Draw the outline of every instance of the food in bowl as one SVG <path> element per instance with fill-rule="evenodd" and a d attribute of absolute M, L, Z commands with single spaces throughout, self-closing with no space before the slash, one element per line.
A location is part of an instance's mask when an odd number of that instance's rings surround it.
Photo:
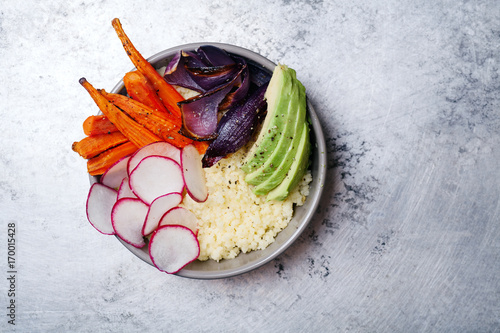
<path fill-rule="evenodd" d="M 212 259 L 218 261 L 222 259 L 233 259 L 241 252 L 246 253 L 250 251 L 264 249 L 275 240 L 276 235 L 286 227 L 292 218 L 295 206 L 302 206 L 309 192 L 309 184 L 312 179 L 310 171 L 306 173 L 301 182 L 284 201 L 267 200 L 265 196 L 256 195 L 244 180 L 246 174 L 240 168 L 241 161 L 246 153 L 245 149 L 241 149 L 230 157 L 222 160 L 212 167 L 206 170 L 207 185 L 210 195 L 205 203 L 198 203 L 187 196 L 183 202 L 182 206 L 187 208 L 197 216 L 199 224 L 198 239 L 200 243 L 200 255 L 198 260 Z"/>
<path fill-rule="evenodd" d="M 137 53 L 115 19 L 114 25 L 129 55 L 136 60 L 135 65 L 142 77 L 134 79 L 128 72 L 124 79 L 129 97 L 96 90 L 83 78 L 81 82 L 108 118 L 108 134 L 102 133 L 108 141 L 111 134 L 117 137 L 103 145 L 99 139 L 88 156 L 89 174 L 102 175 L 100 182 L 90 187 L 89 202 L 106 202 L 106 207 L 97 209 L 91 203 L 89 221 L 97 213 L 101 219 L 111 215 L 111 228 L 107 224 L 105 233 L 116 234 L 127 243 L 139 248 L 148 245 L 152 262 L 161 270 L 174 274 L 193 260 L 232 259 L 242 252 L 263 249 L 273 242 L 276 235 L 285 228 L 292 217 L 294 205 L 304 204 L 312 174 L 306 173 L 310 154 L 309 127 L 306 118 L 305 90 L 296 77 L 294 71 L 283 65 L 276 66 L 272 76 L 260 73 L 250 87 L 251 75 L 224 80 L 213 90 L 203 87 L 199 94 L 187 99 L 182 97 L 179 83 L 166 78 L 181 61 L 193 63 L 194 59 L 172 59 L 163 77 Z M 182 213 L 180 218 L 162 216 L 156 200 L 164 200 L 172 205 L 192 213 L 198 221 L 194 227 L 184 222 L 191 220 L 189 213 Z M 211 66 L 224 73 L 234 71 L 241 75 L 245 67 L 244 59 L 238 58 L 236 65 L 220 64 Z M 139 96 L 129 88 L 131 82 L 147 88 L 148 84 L 141 84 L 141 79 L 154 88 L 146 90 Z M 177 251 L 164 245 L 166 238 L 183 245 L 190 251 Z M 158 107 L 147 106 L 139 99 L 152 93 Z M 213 70 L 184 66 L 184 69 L 195 68 L 196 73 L 205 80 Z M 249 85 L 243 99 L 234 101 L 244 85 Z M 203 52 L 197 50 L 186 50 L 190 57 Z M 174 197 L 181 197 L 180 202 L 165 197 L 175 193 Z M 263 102 L 267 102 L 267 115 L 263 117 Z M 204 53 L 221 51 L 213 48 L 206 48 Z M 84 138 L 93 143 L 96 134 Z M 153 166 L 167 170 L 168 177 Z M 136 223 L 142 219 L 150 222 L 147 229 L 144 222 Z M 104 188 L 117 188 L 116 194 Z M 227 109 L 219 110 L 221 104 L 228 105 Z M 139 160 L 137 165 L 130 166 L 132 160 Z M 197 239 L 198 248 L 193 245 L 192 239 Z M 100 163 L 91 160 L 104 157 Z M 224 208 L 228 214 L 221 218 Z M 208 116 L 199 112 L 208 110 Z M 174 130 L 166 133 L 167 126 Z M 171 258 L 170 253 L 180 253 Z M 228 87 L 227 82 L 235 84 Z M 249 117 L 255 120 L 248 122 Z"/>

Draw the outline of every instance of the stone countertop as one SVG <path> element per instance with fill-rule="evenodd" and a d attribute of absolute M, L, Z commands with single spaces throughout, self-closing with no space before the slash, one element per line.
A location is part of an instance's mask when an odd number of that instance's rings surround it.
<path fill-rule="evenodd" d="M 29 0 L 4 2 L 0 15 L 1 96 L 0 201 L 2 227 L 0 304 L 3 309 L 0 331 L 39 332 L 148 332 L 153 331 L 188 332 L 321 332 L 328 331 L 387 332 L 500 331 L 500 77 L 500 4 L 496 1 L 390 1 L 367 3 L 360 1 L 248 1 L 180 2 L 86 1 L 74 2 Z M 138 49 L 147 57 L 175 45 L 201 41 L 222 42 L 241 46 L 295 68 L 324 127 L 328 150 L 328 180 L 320 206 L 305 233 L 285 253 L 259 269 L 237 277 L 220 280 L 194 280 L 163 274 L 136 258 L 114 238 L 98 234 L 86 221 L 85 202 L 89 186 L 84 160 L 71 151 L 71 144 L 83 137 L 81 122 L 98 111 L 77 81 L 83 75 L 100 88 L 111 89 L 132 66 L 110 25 L 113 17 L 119 17 Z M 7 230 L 10 223 L 16 225 L 15 280 L 9 281 Z M 15 326 L 8 324 L 11 300 L 15 302 Z M 16 296 L 8 295 L 13 286 Z"/>

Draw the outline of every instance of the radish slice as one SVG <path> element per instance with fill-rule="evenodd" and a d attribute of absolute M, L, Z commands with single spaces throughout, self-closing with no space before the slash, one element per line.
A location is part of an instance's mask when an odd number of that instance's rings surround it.
<path fill-rule="evenodd" d="M 156 230 L 150 240 L 149 247 L 149 251 L 150 257 L 154 265 L 161 271 L 171 274 L 176 273 L 188 264 L 195 260 L 199 257 L 200 250 L 198 240 L 192 231 L 188 228 L 177 225 L 165 225 Z"/>
<path fill-rule="evenodd" d="M 132 190 L 136 196 L 147 204 L 151 204 L 153 200 L 163 195 L 176 192 L 178 193 L 182 193 L 184 188 L 184 183 L 181 169 L 179 164 L 170 158 L 159 156 L 148 156 L 141 160 L 137 167 L 133 171 L 130 175 L 129 182 Z"/>
<path fill-rule="evenodd" d="M 102 184 L 112 188 L 118 188 L 125 177 L 127 177 L 127 167 L 130 156 L 128 156 L 121 159 L 114 164 L 105 171 L 100 180 Z"/>
<path fill-rule="evenodd" d="M 201 161 L 202 157 L 198 152 L 194 145 L 187 145 L 182 149 L 181 156 L 181 163 L 183 171 L 184 183 L 185 183 L 187 192 L 192 199 L 197 202 L 203 202 L 207 200 L 208 196 L 208 189 L 206 185 L 205 173 L 202 167 Z"/>
<path fill-rule="evenodd" d="M 124 198 L 117 201 L 112 210 L 111 217 L 113 227 L 116 233 L 121 239 L 135 247 L 140 248 L 144 246 L 145 242 L 141 232 L 149 207 L 140 200 L 131 198 Z"/>
<path fill-rule="evenodd" d="M 127 177 L 125 177 L 120 185 L 118 192 L 118 200 L 124 198 L 137 198 L 137 197 L 133 192 L 130 187 L 129 182 L 129 178 Z"/>
<path fill-rule="evenodd" d="M 134 153 L 130 159 L 127 166 L 128 174 L 130 175 L 140 162 L 145 157 L 154 155 L 168 157 L 180 164 L 180 149 L 167 142 L 156 142 L 151 144 L 150 144 L 143 147 Z"/>
<path fill-rule="evenodd" d="M 111 212 L 115 203 L 117 200 L 117 191 L 99 183 L 94 183 L 90 189 L 86 204 L 86 211 L 88 220 L 94 228 L 103 234 L 110 235 L 115 234 L 111 219 Z"/>
<path fill-rule="evenodd" d="M 162 216 L 167 212 L 181 203 L 183 198 L 181 193 L 171 193 L 159 197 L 154 200 L 150 205 L 142 231 L 142 235 L 148 235 L 154 231 L 157 227 Z"/>
<path fill-rule="evenodd" d="M 198 231 L 198 222 L 197 218 L 191 211 L 186 209 L 182 207 L 173 208 L 163 215 L 159 223 L 159 227 L 166 225 L 180 225 L 189 228 L 196 236 Z"/>

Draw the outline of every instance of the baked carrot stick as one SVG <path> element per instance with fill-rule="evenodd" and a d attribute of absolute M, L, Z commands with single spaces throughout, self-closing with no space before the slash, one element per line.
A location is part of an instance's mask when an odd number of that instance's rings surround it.
<path fill-rule="evenodd" d="M 94 157 L 106 150 L 124 143 L 129 141 L 121 132 L 117 131 L 109 134 L 100 134 L 92 136 L 88 136 L 81 140 L 73 143 L 72 147 L 73 151 L 77 152 L 81 156 L 86 159 Z"/>
<path fill-rule="evenodd" d="M 156 113 L 158 115 L 168 119 L 180 126 L 182 125 L 182 118 L 174 116 L 167 110 L 158 96 L 153 86 L 145 76 L 140 71 L 133 71 L 125 74 L 123 81 L 128 94 L 131 98 L 140 102 L 153 109 Z"/>
<path fill-rule="evenodd" d="M 107 150 L 96 156 L 92 158 L 87 161 L 87 165 L 88 173 L 93 176 L 100 175 L 104 173 L 107 169 L 122 158 L 132 154 L 138 149 L 132 142 L 127 142 L 120 145 Z"/>
<path fill-rule="evenodd" d="M 108 134 L 119 131 L 118 130 L 115 125 L 109 121 L 107 117 L 103 115 L 92 115 L 85 120 L 83 124 L 83 129 L 84 133 L 88 136 L 103 134 Z"/>
<path fill-rule="evenodd" d="M 197 150 L 199 154 L 204 155 L 210 143 L 207 141 L 193 141 L 193 144 Z"/>
<path fill-rule="evenodd" d="M 104 90 L 99 90 L 102 96 L 126 113 L 138 123 L 142 125 L 150 131 L 165 141 L 169 142 L 177 147 L 181 148 L 193 142 L 192 140 L 178 133 L 180 127 L 169 120 L 155 114 L 153 110 L 140 102 L 119 94 L 108 93 Z"/>
<path fill-rule="evenodd" d="M 154 142 L 163 141 L 160 138 L 136 122 L 110 102 L 95 89 L 85 78 L 81 78 L 79 81 L 82 86 L 86 89 L 104 115 L 117 127 L 120 132 L 139 148 Z"/>
<path fill-rule="evenodd" d="M 166 82 L 154 68 L 138 51 L 125 33 L 118 18 L 112 19 L 112 25 L 121 41 L 124 48 L 127 54 L 136 68 L 150 81 L 162 102 L 169 112 L 176 117 L 181 117 L 181 111 L 177 104 L 184 99 L 170 84 Z"/>

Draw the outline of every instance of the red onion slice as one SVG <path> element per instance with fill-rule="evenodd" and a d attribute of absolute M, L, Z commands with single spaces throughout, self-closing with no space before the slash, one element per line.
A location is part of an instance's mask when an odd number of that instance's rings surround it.
<path fill-rule="evenodd" d="M 193 79 L 187 71 L 185 63 L 186 62 L 182 51 L 178 51 L 172 59 L 167 66 L 165 71 L 164 78 L 169 84 L 175 85 L 194 90 L 198 92 L 205 92 L 205 89 L 201 88 Z"/>
<path fill-rule="evenodd" d="M 212 140 L 217 136 L 216 132 L 218 119 L 218 113 L 219 105 L 224 98 L 230 92 L 243 69 L 241 69 L 238 74 L 230 82 L 211 91 L 180 102 L 178 104 L 181 110 L 183 123 L 181 130 L 182 134 L 196 140 Z"/>
<path fill-rule="evenodd" d="M 217 129 L 218 136 L 209 146 L 203 157 L 202 162 L 203 167 L 210 167 L 227 155 L 235 152 L 247 143 L 251 138 L 255 128 L 259 115 L 266 106 L 264 99 L 264 95 L 268 85 L 267 83 L 260 87 L 250 95 L 247 101 L 233 108 L 226 112 L 219 122 Z"/>
<path fill-rule="evenodd" d="M 202 60 L 207 64 L 214 66 L 222 66 L 236 63 L 234 61 L 228 53 L 222 49 L 215 46 L 209 45 L 204 45 L 197 48 L 197 53 Z"/>

